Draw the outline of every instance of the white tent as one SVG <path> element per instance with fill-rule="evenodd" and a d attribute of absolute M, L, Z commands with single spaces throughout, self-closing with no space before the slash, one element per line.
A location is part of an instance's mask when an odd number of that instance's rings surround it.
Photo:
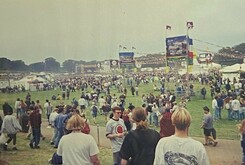
<path fill-rule="evenodd" d="M 234 77 L 239 78 L 240 78 L 240 74 L 241 72 L 245 72 L 245 63 L 241 64 L 236 64 L 222 68 L 220 71 L 224 74 L 222 74 L 223 76 L 221 77 L 225 78 L 229 78 L 231 81 Z"/>
<path fill-rule="evenodd" d="M 24 86 L 26 90 L 36 91 L 34 90 L 36 90 L 36 84 L 31 82 L 36 81 L 41 82 L 39 83 L 38 83 L 41 88 L 43 87 L 43 83 L 47 82 L 46 81 L 44 78 L 35 76 L 36 75 L 30 75 L 28 76 L 27 76 L 21 79 L 22 80 L 15 81 L 14 85 L 20 86 Z"/>
<path fill-rule="evenodd" d="M 236 73 L 245 72 L 245 63 L 241 64 L 236 64 L 222 68 L 220 71 L 224 73 Z"/>

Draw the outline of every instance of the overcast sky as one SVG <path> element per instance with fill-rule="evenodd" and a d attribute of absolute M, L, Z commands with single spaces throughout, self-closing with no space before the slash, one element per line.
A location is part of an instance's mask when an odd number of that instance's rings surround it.
<path fill-rule="evenodd" d="M 131 51 L 132 46 L 136 48 L 135 52 L 142 53 L 153 53 L 165 51 L 165 45 L 166 25 L 171 25 L 172 30 L 167 33 L 168 36 L 173 36 L 184 35 L 187 33 L 186 26 L 186 21 L 192 21 L 194 25 L 193 29 L 189 31 L 189 37 L 223 46 L 233 46 L 245 42 L 245 0 L 0 0 L 0 57 L 6 57 L 12 60 L 22 60 L 27 64 L 43 61 L 48 57 L 54 57 L 58 62 L 63 62 L 68 59 L 89 61 L 93 60 L 118 59 L 119 45 L 127 47 L 127 51 Z M 208 49 L 212 51 L 218 51 L 219 47 L 206 44 L 200 42 L 194 41 L 194 47 L 201 49 Z"/>

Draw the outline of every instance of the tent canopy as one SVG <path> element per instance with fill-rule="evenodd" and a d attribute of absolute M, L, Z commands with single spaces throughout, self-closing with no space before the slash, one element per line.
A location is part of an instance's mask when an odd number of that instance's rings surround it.
<path fill-rule="evenodd" d="M 222 68 L 220 71 L 224 73 L 232 73 L 245 72 L 245 63 L 241 64 L 236 64 Z"/>

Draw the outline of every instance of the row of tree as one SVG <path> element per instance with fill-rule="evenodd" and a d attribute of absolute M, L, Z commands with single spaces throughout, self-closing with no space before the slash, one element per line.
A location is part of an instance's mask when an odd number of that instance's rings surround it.
<path fill-rule="evenodd" d="M 26 65 L 22 60 L 18 60 L 12 61 L 6 58 L 0 58 L 0 70 L 3 71 L 7 71 L 5 70 L 12 71 L 22 71 L 41 72 L 68 72 L 70 73 L 75 72 L 75 68 L 76 64 L 96 64 L 96 61 L 86 62 L 81 60 L 81 61 L 70 60 L 70 59 L 63 62 L 61 67 L 59 62 L 55 61 L 57 60 L 52 57 L 51 57 L 44 59 L 44 62 L 40 62 L 29 64 L 31 65 Z"/>
<path fill-rule="evenodd" d="M 3 71 L 7 71 L 5 70 L 12 71 L 22 71 L 41 72 L 67 72 L 71 73 L 75 72 L 75 66 L 78 64 L 95 64 L 98 62 L 96 61 L 92 61 L 88 62 L 82 61 L 83 60 L 79 61 L 69 59 L 63 62 L 61 67 L 59 62 L 55 61 L 57 60 L 52 57 L 48 57 L 50 58 L 47 58 L 42 62 L 33 63 L 29 65 L 26 65 L 24 61 L 20 60 L 18 60 L 12 61 L 6 58 L 0 58 L 0 70 Z M 245 53 L 245 43 L 243 43 L 232 47 L 228 47 L 220 49 L 218 52 L 221 55 L 215 57 L 214 61 L 222 65 L 227 65 L 228 62 L 236 63 L 236 61 L 240 61 L 241 63 L 241 56 L 243 57 Z M 226 54 L 231 55 L 231 58 L 223 57 L 222 54 Z M 235 58 L 238 60 L 234 60 L 234 56 L 236 56 L 240 58 Z"/>

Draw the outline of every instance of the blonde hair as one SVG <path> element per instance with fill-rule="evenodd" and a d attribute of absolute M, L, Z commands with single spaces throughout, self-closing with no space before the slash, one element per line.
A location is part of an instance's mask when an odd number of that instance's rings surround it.
<path fill-rule="evenodd" d="M 133 110 L 132 115 L 132 119 L 136 122 L 137 126 L 137 129 L 144 129 L 148 128 L 148 124 L 146 120 L 147 118 L 146 111 L 141 107 L 137 107 Z"/>
<path fill-rule="evenodd" d="M 245 119 L 244 119 L 240 122 L 242 123 L 238 126 L 240 126 L 239 131 L 240 129 L 240 133 L 245 133 Z"/>
<path fill-rule="evenodd" d="M 191 119 L 192 121 L 190 113 L 184 108 L 182 107 L 178 107 L 174 112 L 172 115 L 171 120 L 172 120 L 172 124 L 179 130 L 183 130 L 182 131 L 189 127 L 191 123 Z"/>
<path fill-rule="evenodd" d="M 82 130 L 84 126 L 84 122 L 85 122 L 83 118 L 78 114 L 75 113 L 75 115 L 74 113 L 68 121 L 66 127 L 67 130 Z"/>

